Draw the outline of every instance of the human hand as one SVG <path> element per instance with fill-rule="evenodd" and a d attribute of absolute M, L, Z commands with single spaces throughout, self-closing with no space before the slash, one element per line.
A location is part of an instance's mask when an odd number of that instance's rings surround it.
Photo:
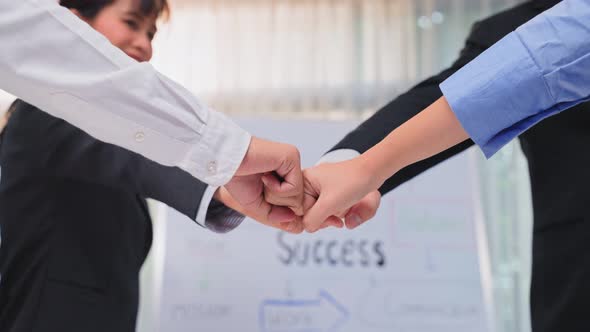
<path fill-rule="evenodd" d="M 345 213 L 343 217 L 345 220 L 345 226 L 349 229 L 354 229 L 371 219 L 375 216 L 381 202 L 381 194 L 378 190 L 374 190 L 368 194 L 360 201 L 354 205 Z"/>
<path fill-rule="evenodd" d="M 214 198 L 230 208 L 264 225 L 279 229 L 286 232 L 294 234 L 300 234 L 304 229 L 301 217 L 297 217 L 289 208 L 273 208 L 270 213 L 264 208 L 260 206 L 252 205 L 245 207 L 240 204 L 224 187 L 220 187 L 215 193 Z"/>
<path fill-rule="evenodd" d="M 347 228 L 351 229 L 357 227 L 374 216 L 379 205 L 381 196 L 376 189 L 380 186 L 371 176 L 359 157 L 345 162 L 318 165 L 304 171 L 304 189 L 305 193 L 304 206 L 308 209 L 303 218 L 305 229 L 309 232 L 314 232 L 322 228 L 321 225 L 327 222 L 334 223 L 338 220 L 342 224 L 340 218 L 344 218 Z"/>
<path fill-rule="evenodd" d="M 367 195 L 357 203 L 350 208 L 328 217 L 318 229 L 314 230 L 310 229 L 309 232 L 314 232 L 325 228 L 331 226 L 338 228 L 346 227 L 351 230 L 356 228 L 374 217 L 380 205 L 381 198 L 381 194 L 377 189 Z M 319 195 L 314 188 L 307 187 L 305 191 L 304 203 L 304 207 L 308 210 L 315 204 Z"/>
<path fill-rule="evenodd" d="M 301 219 L 296 217 L 303 215 L 303 177 L 301 169 L 299 152 L 297 148 L 291 145 L 273 142 L 253 137 L 248 150 L 238 170 L 230 182 L 225 185 L 224 189 L 240 208 L 236 208 L 237 211 L 247 211 L 246 215 L 250 216 L 259 221 L 272 223 L 279 222 L 294 222 L 290 229 L 298 230 Z M 273 194 L 265 197 L 265 186 L 262 178 L 274 178 L 276 174 L 280 179 L 273 180 Z"/>

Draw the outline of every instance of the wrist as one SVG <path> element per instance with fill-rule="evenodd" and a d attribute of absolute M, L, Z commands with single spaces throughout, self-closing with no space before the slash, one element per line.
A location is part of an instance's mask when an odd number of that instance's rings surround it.
<path fill-rule="evenodd" d="M 221 203 L 227 207 L 236 211 L 243 214 L 246 214 L 243 207 L 236 201 L 228 190 L 224 187 L 219 187 L 215 193 L 214 194 L 213 198 Z"/>
<path fill-rule="evenodd" d="M 225 188 L 226 187 L 218 187 L 213 196 L 213 199 L 228 207 L 233 208 L 233 201 L 232 197 L 229 193 Z"/>
<path fill-rule="evenodd" d="M 357 163 L 357 167 L 359 170 L 359 172 L 363 178 L 368 180 L 368 186 L 371 190 L 375 190 L 381 187 L 387 178 L 383 178 L 380 175 L 380 170 L 376 161 L 365 154 L 363 154 L 353 160 Z"/>
<path fill-rule="evenodd" d="M 385 181 L 395 174 L 402 168 L 397 161 L 388 160 L 387 155 L 383 152 L 379 150 L 382 148 L 379 143 L 378 145 L 367 151 L 358 157 L 361 168 L 366 176 L 371 179 L 371 185 L 373 189 L 377 189 L 381 187 Z"/>
<path fill-rule="evenodd" d="M 249 144 L 247 149 L 234 175 L 235 176 L 246 175 L 251 173 L 252 161 L 256 159 L 254 156 L 258 147 L 259 140 L 256 136 L 251 136 Z"/>

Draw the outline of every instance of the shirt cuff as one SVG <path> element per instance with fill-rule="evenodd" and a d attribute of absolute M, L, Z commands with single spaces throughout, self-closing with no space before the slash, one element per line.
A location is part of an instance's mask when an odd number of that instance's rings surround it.
<path fill-rule="evenodd" d="M 206 127 L 204 126 L 201 139 L 198 143 L 189 153 L 181 168 L 194 170 L 193 174 L 197 174 L 199 179 L 212 186 L 221 186 L 229 182 L 236 172 L 247 152 L 251 141 L 251 135 L 223 114 L 215 111 L 209 111 Z"/>
<path fill-rule="evenodd" d="M 245 218 L 245 216 L 238 212 L 226 206 L 222 203 L 214 199 L 213 198 L 214 194 L 218 187 L 208 186 L 203 195 L 201 201 L 197 215 L 196 222 L 200 225 L 216 233 L 226 233 L 238 227 L 242 223 Z"/>
<path fill-rule="evenodd" d="M 202 196 L 197 213 L 196 220 L 197 223 L 202 226 L 205 227 L 209 207 L 213 199 L 214 194 L 219 187 L 208 186 Z"/>
<path fill-rule="evenodd" d="M 543 118 L 538 114 L 553 104 L 553 99 L 547 88 L 542 72 L 530 55 L 528 50 L 517 35 L 513 32 L 504 38 L 442 83 L 440 87 L 450 106 L 463 127 L 472 139 L 481 149 L 488 159 L 502 147 L 521 133 Z"/>
<path fill-rule="evenodd" d="M 357 151 L 352 149 L 337 149 L 339 150 L 334 150 L 325 154 L 316 164 L 333 163 L 340 162 L 349 160 L 357 157 L 361 154 Z"/>
<path fill-rule="evenodd" d="M 245 219 L 244 215 L 226 206 L 222 203 L 214 199 L 210 203 L 208 214 L 207 212 L 207 219 L 205 223 L 205 227 L 212 231 L 216 233 L 226 233 L 231 231 L 238 227 Z"/>

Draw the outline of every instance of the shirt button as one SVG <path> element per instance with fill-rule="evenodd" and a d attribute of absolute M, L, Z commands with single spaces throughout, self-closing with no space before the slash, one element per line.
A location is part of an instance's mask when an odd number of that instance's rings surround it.
<path fill-rule="evenodd" d="M 217 173 L 217 162 L 215 161 L 210 161 L 207 166 L 207 170 L 209 174 L 213 175 Z"/>
<path fill-rule="evenodd" d="M 135 141 L 138 142 L 143 142 L 145 138 L 145 134 L 142 132 L 137 132 L 135 135 Z"/>

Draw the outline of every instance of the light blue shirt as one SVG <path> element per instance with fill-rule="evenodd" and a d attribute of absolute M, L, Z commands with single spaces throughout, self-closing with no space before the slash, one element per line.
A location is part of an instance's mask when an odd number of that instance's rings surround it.
<path fill-rule="evenodd" d="M 441 84 L 440 88 L 463 127 L 488 158 L 511 140 L 541 120 L 590 99 L 590 0 L 565 0 L 559 4 L 539 15 L 508 35 Z"/>

